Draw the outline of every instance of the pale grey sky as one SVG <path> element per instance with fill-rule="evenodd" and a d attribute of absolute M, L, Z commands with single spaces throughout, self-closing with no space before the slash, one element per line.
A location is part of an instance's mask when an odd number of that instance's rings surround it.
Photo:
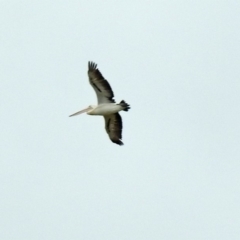
<path fill-rule="evenodd" d="M 0 84 L 1 88 L 0 101 L 1 123 L 0 147 L 0 240 L 148 240 L 216 240 L 238 240 L 240 235 L 240 79 L 240 2 L 204 0 L 198 1 L 161 0 L 103 1 L 78 0 L 66 1 L 60 0 L 26 1 L 2 0 L 0 4 Z M 103 118 L 85 115 L 69 118 L 69 114 L 96 102 L 95 93 L 88 83 L 86 63 L 90 60 L 95 61 L 112 86 L 117 101 L 124 99 L 131 105 L 131 111 L 121 113 L 123 120 L 123 148 L 110 142 L 105 131 Z"/>

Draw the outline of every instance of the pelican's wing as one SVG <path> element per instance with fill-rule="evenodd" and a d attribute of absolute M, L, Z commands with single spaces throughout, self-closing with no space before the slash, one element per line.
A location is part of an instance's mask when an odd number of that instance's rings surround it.
<path fill-rule="evenodd" d="M 108 82 L 102 75 L 100 71 L 98 70 L 97 66 L 98 65 L 93 62 L 88 62 L 88 71 L 89 81 L 91 85 L 95 91 L 97 95 L 98 100 L 98 104 L 105 103 L 115 103 L 114 96 L 114 94 L 109 83 Z"/>
<path fill-rule="evenodd" d="M 122 135 L 122 121 L 121 117 L 119 113 L 117 113 L 110 115 L 106 115 L 104 116 L 105 120 L 105 127 L 106 131 L 109 136 L 109 137 L 113 143 L 115 143 L 119 145 L 123 145 L 123 142 L 121 141 Z"/>

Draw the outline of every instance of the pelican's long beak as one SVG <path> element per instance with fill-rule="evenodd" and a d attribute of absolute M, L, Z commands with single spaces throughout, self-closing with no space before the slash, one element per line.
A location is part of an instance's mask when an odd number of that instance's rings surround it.
<path fill-rule="evenodd" d="M 68 117 L 70 117 L 78 115 L 86 112 L 92 108 L 89 107 L 85 109 L 84 109 L 73 114 Z"/>

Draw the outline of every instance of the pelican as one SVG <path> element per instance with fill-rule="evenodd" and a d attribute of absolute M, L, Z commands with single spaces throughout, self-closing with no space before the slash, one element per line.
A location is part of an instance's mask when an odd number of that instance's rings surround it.
<path fill-rule="evenodd" d="M 96 63 L 92 62 L 88 62 L 88 72 L 89 82 L 95 91 L 97 96 L 98 101 L 98 105 L 91 105 L 88 107 L 69 116 L 70 117 L 78 115 L 86 112 L 89 115 L 99 115 L 104 117 L 105 121 L 105 128 L 107 133 L 109 137 L 112 142 L 119 145 L 123 145 L 122 138 L 122 121 L 121 117 L 119 113 L 121 111 L 127 111 L 130 109 L 130 105 L 123 100 L 119 103 L 116 103 L 114 99 L 114 94 L 110 85 L 107 80 L 106 80 L 98 69 Z"/>

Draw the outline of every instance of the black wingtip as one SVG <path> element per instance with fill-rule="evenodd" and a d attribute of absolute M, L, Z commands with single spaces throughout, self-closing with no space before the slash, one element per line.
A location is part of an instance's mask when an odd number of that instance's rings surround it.
<path fill-rule="evenodd" d="M 119 139 L 117 140 L 112 140 L 112 142 L 120 146 L 123 146 L 125 144 Z"/>
<path fill-rule="evenodd" d="M 88 64 L 88 69 L 91 70 L 96 70 L 97 68 L 97 64 L 91 61 L 89 61 Z"/>

